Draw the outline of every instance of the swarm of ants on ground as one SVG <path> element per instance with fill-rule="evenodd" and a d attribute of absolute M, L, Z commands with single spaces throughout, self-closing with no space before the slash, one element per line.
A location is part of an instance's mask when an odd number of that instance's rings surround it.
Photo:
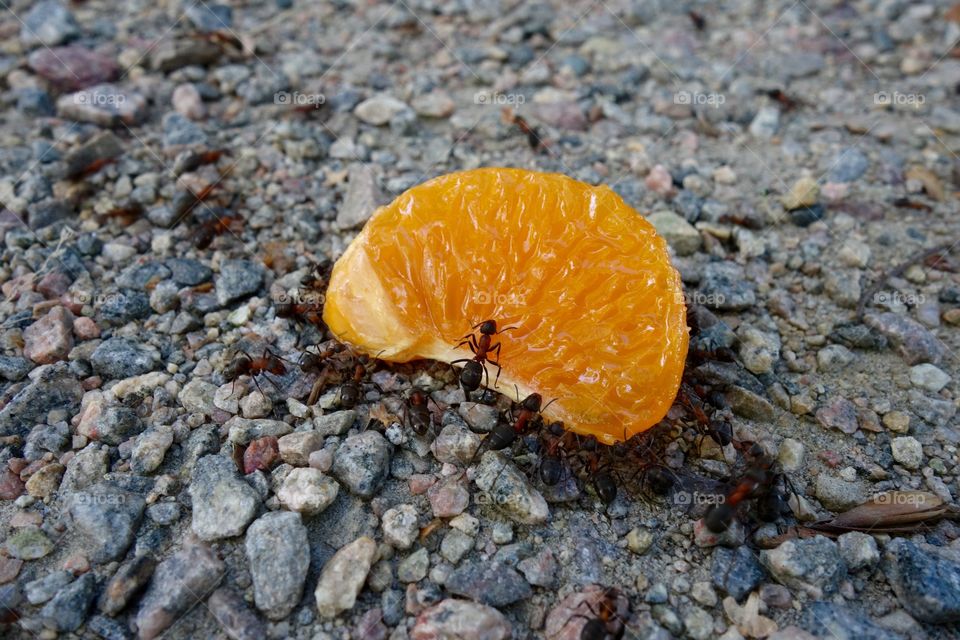
<path fill-rule="evenodd" d="M 789 513 L 786 492 L 792 484 L 761 444 L 736 438 L 723 395 L 725 383 L 736 375 L 748 375 L 729 348 L 717 346 L 718 319 L 702 307 L 691 307 L 688 314 L 691 338 L 686 371 L 676 401 L 668 416 L 653 428 L 608 447 L 595 437 L 580 435 L 559 422 L 546 422 L 542 412 L 550 405 L 538 393 L 510 398 L 510 407 L 478 447 L 467 467 L 485 451 L 515 452 L 514 462 L 533 459 L 525 471 L 544 489 L 571 482 L 591 491 L 605 505 L 610 505 L 621 492 L 639 491 L 644 498 L 665 500 L 703 517 L 703 526 L 717 535 L 728 529 L 735 519 L 748 519 L 758 524 L 776 522 Z M 292 321 L 326 339 L 304 348 L 297 361 L 286 359 L 266 347 L 258 354 L 239 350 L 222 373 L 225 382 L 235 382 L 241 376 L 249 376 L 262 394 L 261 380 L 284 376 L 296 366 L 313 381 L 305 402 L 310 407 L 330 388 L 337 388 L 335 405 L 345 409 L 355 408 L 373 391 L 385 394 L 369 377 L 379 367 L 410 373 L 416 365 L 391 365 L 355 352 L 330 335 L 322 320 L 323 296 L 332 266 L 328 260 L 315 264 L 301 282 L 296 294 L 275 301 L 275 315 Z M 500 369 L 501 345 L 497 338 L 515 327 L 499 327 L 495 318 L 475 324 L 455 346 L 469 348 L 473 355 L 450 363 L 461 366 L 456 374 L 464 400 L 496 405 Z M 420 437 L 432 437 L 443 410 L 425 389 L 414 388 L 405 394 L 398 417 L 400 425 Z M 695 474 L 684 460 L 700 456 L 706 442 L 733 464 L 731 477 L 712 477 Z M 388 426 L 372 415 L 367 427 L 384 429 Z M 488 365 L 496 369 L 492 387 Z"/>
<path fill-rule="evenodd" d="M 719 347 L 716 335 L 723 325 L 707 310 L 691 306 L 688 314 L 691 338 L 686 371 L 675 404 L 667 416 L 653 428 L 610 446 L 567 429 L 563 423 L 545 421 L 542 412 L 549 406 L 538 393 L 510 398 L 510 405 L 466 464 L 467 469 L 485 451 L 513 452 L 515 463 L 527 457 L 536 461 L 525 469 L 530 478 L 546 490 L 565 482 L 590 490 L 606 508 L 622 493 L 638 493 L 645 499 L 659 500 L 683 508 L 694 517 L 702 517 L 702 527 L 713 534 L 722 534 L 736 521 L 751 521 L 755 528 L 791 515 L 787 503 L 788 478 L 779 470 L 775 458 L 758 443 L 736 438 L 724 399 L 724 386 L 737 376 L 748 375 L 729 348 Z M 371 392 L 387 395 L 370 377 L 381 366 L 397 373 L 416 374 L 416 364 L 392 365 L 358 353 L 332 336 L 322 320 L 323 294 L 333 265 L 327 261 L 314 265 L 294 295 L 275 301 L 275 314 L 324 339 L 303 348 L 298 360 L 286 359 L 265 346 L 259 355 L 240 350 L 222 373 L 225 383 L 248 375 L 263 394 L 262 379 L 279 388 L 274 381 L 296 368 L 313 381 L 305 401 L 313 406 L 324 393 L 335 389 L 333 406 L 349 410 L 361 404 Z M 465 400 L 496 405 L 501 356 L 500 336 L 514 327 L 500 327 L 494 318 L 475 324 L 456 346 L 469 348 L 473 355 L 450 364 L 463 366 L 454 371 Z M 616 604 L 623 595 L 608 587 L 576 617 L 585 619 L 581 638 L 622 638 L 625 626 Z M 415 387 L 404 395 L 398 423 L 421 439 L 435 436 L 444 408 L 424 389 Z M 733 473 L 726 477 L 699 476 L 691 470 L 691 458 L 700 458 L 707 443 L 730 462 Z M 372 411 L 366 428 L 388 429 Z M 492 388 L 487 364 L 497 369 Z M 713 496 L 707 500 L 689 500 L 689 495 Z"/>

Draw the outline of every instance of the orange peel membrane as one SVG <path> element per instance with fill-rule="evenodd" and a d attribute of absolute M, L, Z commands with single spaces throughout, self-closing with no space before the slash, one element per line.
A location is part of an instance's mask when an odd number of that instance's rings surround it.
<path fill-rule="evenodd" d="M 591 434 L 608 444 L 626 439 L 660 422 L 672 404 L 681 380 L 688 344 L 685 303 L 679 273 L 672 267 L 666 244 L 650 224 L 608 187 L 588 185 L 565 176 L 510 168 L 483 168 L 441 176 L 412 188 L 376 211 L 333 268 L 323 318 L 335 335 L 358 350 L 386 361 L 403 362 L 423 358 L 448 362 L 473 356 L 468 346 L 455 347 L 476 323 L 493 318 L 500 328 L 517 327 L 493 338 L 501 344 L 498 392 L 511 396 L 540 392 L 545 402 L 556 399 L 544 412 L 546 420 L 558 420 L 575 433 Z M 491 386 L 497 369 L 487 363 Z"/>

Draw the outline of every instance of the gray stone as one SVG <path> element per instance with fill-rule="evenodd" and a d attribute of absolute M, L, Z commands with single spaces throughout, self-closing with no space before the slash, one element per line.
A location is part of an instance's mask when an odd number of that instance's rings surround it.
<path fill-rule="evenodd" d="M 522 473 L 499 452 L 487 451 L 483 456 L 476 472 L 475 483 L 482 492 L 476 496 L 477 503 L 493 504 L 514 521 L 521 524 L 541 524 L 547 521 L 549 514 L 549 508 L 544 498 L 530 483 L 525 474 Z"/>
<path fill-rule="evenodd" d="M 162 425 L 154 429 L 149 430 L 139 435 L 134 443 L 131 453 L 131 469 L 135 474 L 143 475 L 152 473 L 159 468 L 163 461 L 167 451 L 174 441 L 173 429 L 166 425 Z"/>
<path fill-rule="evenodd" d="M 843 512 L 865 502 L 866 496 L 861 485 L 855 482 L 851 482 L 819 472 L 816 476 L 815 485 L 815 495 L 825 508 L 837 512 Z"/>
<path fill-rule="evenodd" d="M 894 346 L 908 364 L 914 365 L 926 362 L 939 365 L 946 355 L 946 350 L 942 343 L 928 330 L 919 323 L 905 315 L 890 312 L 873 315 L 867 315 L 863 321 L 869 326 L 881 332 Z"/>
<path fill-rule="evenodd" d="M 937 367 L 928 363 L 913 366 L 910 371 L 910 380 L 913 385 L 926 391 L 933 393 L 937 393 L 945 386 L 949 383 L 951 379 L 949 375 Z"/>
<path fill-rule="evenodd" d="M 673 248 L 677 255 L 686 256 L 694 254 L 700 249 L 702 242 L 700 234 L 693 226 L 682 217 L 670 211 L 657 211 L 648 216 L 648 220 L 655 228 L 658 234 L 666 240 L 669 245 Z"/>
<path fill-rule="evenodd" d="M 226 422 L 224 426 L 228 432 L 228 442 L 245 445 L 252 441 L 266 436 L 281 437 L 293 431 L 293 427 L 286 422 L 268 419 L 249 419 L 236 416 Z"/>
<path fill-rule="evenodd" d="M 411 504 L 401 504 L 386 511 L 382 517 L 383 541 L 397 549 L 409 549 L 415 541 L 419 532 L 417 508 Z"/>
<path fill-rule="evenodd" d="M 366 123 L 378 126 L 382 126 L 388 124 L 393 118 L 410 109 L 407 104 L 391 96 L 383 94 L 379 94 L 365 100 L 359 104 L 354 108 L 354 114 L 357 118 Z"/>
<path fill-rule="evenodd" d="M 766 572 L 754 553 L 746 546 L 742 545 L 732 549 L 717 547 L 713 553 L 713 562 L 711 572 L 713 584 L 722 592 L 731 596 L 739 602 L 744 600 L 763 580 L 766 576 Z"/>
<path fill-rule="evenodd" d="M 847 569 L 836 543 L 821 535 L 810 539 L 786 541 L 775 549 L 761 551 L 760 558 L 761 562 L 778 581 L 789 587 L 805 591 L 816 599 L 835 593 L 839 589 L 840 582 L 846 577 Z"/>
<path fill-rule="evenodd" d="M 310 550 L 306 529 L 299 514 L 288 512 L 271 512 L 258 519 L 248 528 L 245 545 L 247 558 L 253 583 L 256 606 L 271 620 L 280 620 L 290 614 L 300 601 L 310 561 Z"/>
<path fill-rule="evenodd" d="M 210 541 L 241 535 L 255 516 L 260 506 L 260 499 L 255 489 L 245 482 L 239 475 L 235 465 L 232 461 L 219 455 L 209 455 L 199 459 L 193 471 L 193 477 L 189 489 L 192 500 L 193 513 L 191 527 L 194 533 L 203 540 Z"/>
<path fill-rule="evenodd" d="M 96 587 L 96 579 L 94 573 L 85 573 L 70 584 L 61 589 L 41 610 L 40 615 L 47 627 L 62 633 L 75 631 L 82 625 L 94 600 Z"/>
<path fill-rule="evenodd" d="M 48 601 L 62 588 L 74 580 L 74 576 L 70 572 L 63 570 L 58 571 L 54 571 L 42 577 L 27 583 L 24 587 L 24 593 L 28 602 L 33 605 L 37 605 L 42 604 Z"/>
<path fill-rule="evenodd" d="M 839 152 L 830 162 L 827 168 L 829 172 L 829 179 L 833 182 L 852 182 L 858 179 L 866 172 L 870 164 L 868 157 L 862 151 L 855 147 L 848 147 Z"/>
<path fill-rule="evenodd" d="M 219 275 L 215 278 L 215 286 L 217 302 L 223 307 L 232 302 L 249 296 L 259 291 L 262 285 L 264 274 L 264 269 L 260 264 L 245 260 L 226 260 L 221 263 Z"/>
<path fill-rule="evenodd" d="M 35 560 L 46 556 L 54 549 L 53 544 L 47 536 L 40 528 L 33 526 L 26 526 L 18 529 L 6 538 L 5 545 L 7 553 L 10 557 L 21 560 Z"/>
<path fill-rule="evenodd" d="M 68 509 L 76 532 L 83 534 L 87 540 L 84 551 L 93 563 L 106 562 L 120 558 L 133 542 L 140 523 L 145 506 L 145 500 L 139 495 L 126 491 L 106 482 L 101 482 L 86 489 L 70 495 L 68 503 Z"/>
<path fill-rule="evenodd" d="M 0 436 L 15 435 L 25 436 L 32 425 L 46 422 L 48 412 L 59 409 L 64 411 L 69 415 L 75 414 L 80 405 L 84 392 L 80 382 L 71 375 L 66 363 L 61 362 L 47 367 L 34 381 L 28 384 L 12 398 L 0 412 Z"/>
<path fill-rule="evenodd" d="M 354 163 L 348 168 L 348 181 L 344 197 L 337 214 L 336 223 L 339 229 L 348 229 L 356 227 L 364 223 L 372 214 L 382 200 L 382 196 L 377 185 L 376 177 L 371 168 L 364 164 Z"/>
<path fill-rule="evenodd" d="M 337 450 L 332 469 L 332 474 L 353 493 L 365 497 L 373 496 L 389 474 L 390 456 L 392 447 L 382 435 L 375 431 L 366 431 L 346 438 Z"/>
<path fill-rule="evenodd" d="M 804 607 L 802 622 L 802 627 L 819 638 L 829 638 L 833 640 L 860 640 L 869 638 L 871 640 L 897 640 L 902 637 L 898 634 L 879 626 L 865 613 L 842 605 L 821 601 L 807 603 Z"/>
<path fill-rule="evenodd" d="M 461 465 L 468 463 L 472 460 L 480 446 L 481 438 L 465 426 L 461 424 L 451 423 L 443 427 L 431 445 L 431 449 L 436 459 L 440 462 Z"/>
<path fill-rule="evenodd" d="M 426 576 L 430 563 L 428 550 L 424 548 L 420 548 L 415 552 L 411 554 L 399 563 L 397 573 L 397 579 L 402 583 L 411 583 L 420 581 Z"/>
<path fill-rule="evenodd" d="M 313 422 L 314 430 L 321 435 L 325 436 L 345 434 L 355 422 L 357 415 L 355 410 L 351 409 L 336 412 L 315 417 Z"/>
<path fill-rule="evenodd" d="M 736 311 L 746 309 L 756 304 L 756 296 L 753 283 L 747 278 L 743 268 L 735 263 L 727 262 L 711 262 L 705 268 L 699 291 L 705 306 L 711 309 L 725 311 Z"/>
<path fill-rule="evenodd" d="M 911 616 L 924 622 L 936 624 L 954 623 L 960 621 L 960 562 L 944 553 L 938 553 L 936 548 L 925 545 L 921 546 L 902 538 L 895 538 L 885 546 L 882 568 L 894 592 L 902 605 Z"/>
<path fill-rule="evenodd" d="M 207 602 L 207 606 L 212 616 L 217 620 L 227 636 L 233 640 L 260 640 L 268 636 L 266 626 L 260 618 L 247 605 L 243 598 L 233 590 L 222 586 L 213 592 Z"/>
<path fill-rule="evenodd" d="M 854 571 L 872 567 L 878 562 L 880 555 L 875 539 L 870 535 L 862 532 L 852 531 L 839 536 L 837 540 L 840 552 L 849 570 Z"/>
<path fill-rule="evenodd" d="M 912 470 L 916 470 L 921 467 L 923 459 L 923 451 L 920 442 L 911 436 L 894 437 L 891 441 L 891 452 L 894 460 L 906 468 Z"/>
<path fill-rule="evenodd" d="M 102 342 L 91 355 L 90 360 L 94 372 L 107 379 L 123 379 L 147 373 L 153 370 L 159 362 L 158 354 L 153 348 L 126 338 L 111 338 Z"/>
<path fill-rule="evenodd" d="M 72 13 L 57 0 L 43 0 L 34 4 L 23 16 L 20 35 L 21 42 L 28 47 L 40 45 L 47 47 L 54 47 L 79 36 L 80 29 Z"/>
<path fill-rule="evenodd" d="M 528 598 L 532 595 L 531 587 L 515 569 L 502 563 L 476 562 L 466 564 L 451 574 L 444 585 L 449 592 L 494 607 L 503 607 Z"/>
<path fill-rule="evenodd" d="M 210 548 L 202 545 L 191 545 L 179 551 L 158 565 L 147 591 L 143 597 L 136 619 L 140 640 L 153 640 L 173 624 L 189 609 L 202 600 L 220 583 L 226 568 L 224 564 Z"/>

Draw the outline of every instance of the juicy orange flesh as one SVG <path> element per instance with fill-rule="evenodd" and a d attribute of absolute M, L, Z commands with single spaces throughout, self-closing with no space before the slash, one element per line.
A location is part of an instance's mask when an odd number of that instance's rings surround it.
<path fill-rule="evenodd" d="M 426 358 L 448 362 L 473 356 L 468 347 L 453 348 L 473 325 L 494 318 L 500 327 L 517 327 L 493 338 L 501 344 L 499 391 L 511 396 L 537 391 L 547 400 L 556 398 L 544 416 L 564 421 L 566 428 L 609 442 L 620 441 L 657 423 L 671 406 L 681 379 L 687 346 L 687 331 L 681 281 L 670 263 L 666 245 L 650 225 L 607 187 L 593 187 L 558 174 L 545 174 L 516 169 L 479 169 L 440 177 L 410 189 L 386 207 L 380 207 L 334 267 L 323 318 L 339 338 L 380 359 L 398 361 Z M 491 387 L 497 371 L 488 365 Z"/>

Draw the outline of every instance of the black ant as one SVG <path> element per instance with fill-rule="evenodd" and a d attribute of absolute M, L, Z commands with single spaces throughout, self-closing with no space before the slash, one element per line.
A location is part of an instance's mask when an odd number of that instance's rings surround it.
<path fill-rule="evenodd" d="M 313 325 L 321 328 L 325 326 L 322 316 L 323 310 L 321 304 L 310 302 L 281 302 L 276 304 L 276 317 L 291 319 L 298 323 L 304 323 Z"/>
<path fill-rule="evenodd" d="M 532 393 L 519 402 L 520 410 L 512 425 L 506 422 L 498 422 L 489 435 L 483 442 L 487 450 L 498 451 L 510 447 L 516 440 L 518 436 L 528 431 L 533 421 L 538 418 L 540 412 L 556 400 L 549 401 L 546 405 L 542 405 L 542 396 L 537 393 Z M 483 447 L 478 447 L 471 461 L 479 455 Z M 519 399 L 519 390 L 517 394 Z"/>
<path fill-rule="evenodd" d="M 318 376 L 311 389 L 307 402 L 308 407 L 314 405 L 336 369 L 327 360 L 344 349 L 342 344 L 334 342 L 332 345 L 322 350 L 318 347 L 317 353 L 304 351 L 299 360 L 299 365 L 302 371 L 307 374 L 314 374 Z"/>
<path fill-rule="evenodd" d="M 229 215 L 214 217 L 201 222 L 197 230 L 195 243 L 195 247 L 202 250 L 208 248 L 212 243 L 216 236 L 229 232 L 236 234 L 240 231 L 243 223 L 243 218 L 239 216 Z"/>
<path fill-rule="evenodd" d="M 580 632 L 580 640 L 621 640 L 626 630 L 626 626 L 618 611 L 623 594 L 617 588 L 609 587 L 604 590 L 597 603 L 595 608 L 584 600 L 593 617 L 575 613 L 571 618 L 581 618 L 587 620 Z"/>
<path fill-rule="evenodd" d="M 362 384 L 365 377 L 375 364 L 369 357 L 365 355 L 354 356 L 352 370 L 347 380 L 341 384 L 340 393 L 340 405 L 347 409 L 352 409 L 361 401 L 363 394 Z"/>
<path fill-rule="evenodd" d="M 429 396 L 419 389 L 414 389 L 410 394 L 404 407 L 403 416 L 403 421 L 404 425 L 412 428 L 415 433 L 422 436 L 428 433 L 432 425 L 432 416 L 429 409 L 428 403 L 432 401 Z"/>
<path fill-rule="evenodd" d="M 580 449 L 587 455 L 587 468 L 596 492 L 602 501 L 608 505 L 614 501 L 618 491 L 616 479 L 616 472 L 610 468 L 610 462 L 601 462 L 599 449 L 601 445 L 592 434 L 583 439 Z"/>
<path fill-rule="evenodd" d="M 707 529 L 714 533 L 722 533 L 729 528 L 739 505 L 748 500 L 755 499 L 757 503 L 757 515 L 760 520 L 766 522 L 775 522 L 784 511 L 786 501 L 776 484 L 781 475 L 773 471 L 775 459 L 763 450 L 762 446 L 756 443 L 738 443 L 738 448 L 745 448 L 747 456 L 752 460 L 745 474 L 726 495 L 723 502 L 712 506 L 705 515 L 703 521 Z"/>
<path fill-rule="evenodd" d="M 564 443 L 568 433 L 564 428 L 563 423 L 553 422 L 546 429 L 550 438 L 541 456 L 541 461 L 539 467 L 539 475 L 542 482 L 548 486 L 556 486 L 564 476 L 564 464 L 562 458 L 564 454 Z"/>
<path fill-rule="evenodd" d="M 486 374 L 487 384 L 489 386 L 489 374 L 484 364 L 488 362 L 498 368 L 494 386 L 496 388 L 501 370 L 499 363 L 501 343 L 492 344 L 493 336 L 517 328 L 510 326 L 498 331 L 496 320 L 489 319 L 471 327 L 475 330 L 479 328 L 480 338 L 473 333 L 465 335 L 456 346 L 468 345 L 475 357 L 455 360 L 450 364 L 466 363 L 460 373 L 460 382 L 467 396 L 481 386 L 481 374 Z M 496 353 L 497 361 L 491 360 L 490 353 Z"/>
<path fill-rule="evenodd" d="M 321 293 L 326 289 L 330 274 L 334 263 L 328 259 L 324 259 L 315 263 L 309 273 L 300 280 L 301 286 L 309 291 Z"/>
<path fill-rule="evenodd" d="M 262 356 L 255 358 L 243 351 L 224 369 L 223 374 L 225 382 L 231 382 L 235 385 L 237 379 L 244 374 L 251 377 L 261 393 L 263 392 L 256 377 L 267 372 L 277 376 L 284 376 L 287 370 L 282 358 L 274 353 L 266 346 Z M 273 381 L 267 378 L 272 384 L 276 385 Z M 231 395 L 234 393 L 232 388 Z"/>
<path fill-rule="evenodd" d="M 687 383 L 683 383 L 678 398 L 680 402 L 695 419 L 698 430 L 715 441 L 721 448 L 733 443 L 733 433 L 732 426 L 728 420 L 709 417 L 702 407 L 693 399 L 700 396 Z"/>

